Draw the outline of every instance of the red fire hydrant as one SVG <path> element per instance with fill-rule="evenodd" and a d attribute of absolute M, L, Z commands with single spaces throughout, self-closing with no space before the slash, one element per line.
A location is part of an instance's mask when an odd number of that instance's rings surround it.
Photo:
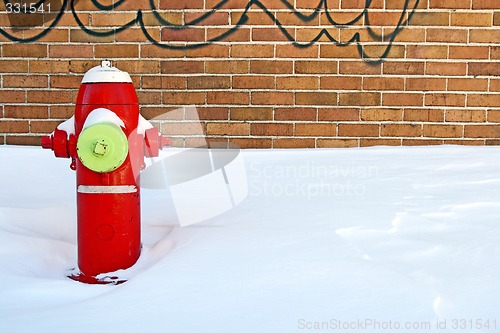
<path fill-rule="evenodd" d="M 141 253 L 139 171 L 144 168 L 144 157 L 158 156 L 159 149 L 170 144 L 170 140 L 162 135 L 147 121 L 140 115 L 137 96 L 129 74 L 112 67 L 109 61 L 103 61 L 101 65 L 91 69 L 85 75 L 78 93 L 74 117 L 61 124 L 51 135 L 42 138 L 42 148 L 54 150 L 55 157 L 72 158 L 71 168 L 76 171 L 77 180 L 78 264 L 80 272 L 70 276 L 72 279 L 87 283 L 99 283 L 118 282 L 102 279 L 97 275 L 131 267 L 136 263 Z"/>

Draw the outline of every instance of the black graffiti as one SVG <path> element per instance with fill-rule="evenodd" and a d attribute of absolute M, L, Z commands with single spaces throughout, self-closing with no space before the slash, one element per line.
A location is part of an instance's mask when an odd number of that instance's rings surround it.
<path fill-rule="evenodd" d="M 297 18 L 305 23 L 314 20 L 323 12 L 330 25 L 321 29 L 317 35 L 308 42 L 297 41 L 270 10 L 259 0 L 249 0 L 244 9 L 238 22 L 219 35 L 211 38 L 207 41 L 195 43 L 175 44 L 155 39 L 149 32 L 145 23 L 142 10 L 138 10 L 136 16 L 128 22 L 119 27 L 104 31 L 91 29 L 85 25 L 79 17 L 75 5 L 75 0 L 63 0 L 61 7 L 51 24 L 38 34 L 28 38 L 17 37 L 0 28 L 0 34 L 14 42 L 23 43 L 32 43 L 42 38 L 58 25 L 68 6 L 76 22 L 84 32 L 95 37 L 107 37 L 121 32 L 135 25 L 140 26 L 142 32 L 148 41 L 161 48 L 175 50 L 185 50 L 201 48 L 219 42 L 223 41 L 235 33 L 248 22 L 248 13 L 252 7 L 261 9 L 263 14 L 270 18 L 289 42 L 299 48 L 307 48 L 317 43 L 320 39 L 325 38 L 332 43 L 340 47 L 355 45 L 360 57 L 369 63 L 379 63 L 387 58 L 396 38 L 412 18 L 421 0 L 404 0 L 403 7 L 399 19 L 392 32 L 383 36 L 375 31 L 370 25 L 370 9 L 373 0 L 365 0 L 365 6 L 359 14 L 348 22 L 339 22 L 335 21 L 329 8 L 327 0 L 321 0 L 311 13 L 305 14 L 296 9 L 288 0 L 277 0 L 284 4 Z M 382 54 L 374 56 L 367 53 L 359 32 L 355 32 L 348 41 L 342 42 L 333 37 L 328 29 L 336 28 L 345 29 L 353 26 L 364 19 L 364 27 L 373 41 L 379 42 L 384 46 Z M 220 9 L 231 0 L 222 0 L 207 12 L 195 19 L 181 25 L 173 23 L 162 17 L 155 5 L 154 0 L 149 0 L 152 13 L 159 25 L 165 28 L 175 30 L 188 29 L 201 24 Z M 97 0 L 91 0 L 92 4 L 101 11 L 111 11 L 120 7 L 127 0 L 119 0 L 110 5 L 103 5 Z M 36 5 L 43 5 L 47 0 L 39 0 Z M 10 3 L 10 0 L 4 0 L 5 3 Z"/>

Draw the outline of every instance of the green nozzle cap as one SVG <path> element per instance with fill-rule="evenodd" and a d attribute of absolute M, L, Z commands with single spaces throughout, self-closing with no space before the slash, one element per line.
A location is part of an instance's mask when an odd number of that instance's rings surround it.
<path fill-rule="evenodd" d="M 121 166 L 125 160 L 128 154 L 128 141 L 126 135 L 119 126 L 111 123 L 99 123 L 86 128 L 80 133 L 77 143 L 77 153 L 80 160 L 84 166 L 93 171 L 101 173 L 109 172 L 114 170 Z"/>

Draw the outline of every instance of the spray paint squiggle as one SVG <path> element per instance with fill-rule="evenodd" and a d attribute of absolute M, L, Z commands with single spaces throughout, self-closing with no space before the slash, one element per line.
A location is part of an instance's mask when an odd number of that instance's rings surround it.
<path fill-rule="evenodd" d="M 293 4 L 286 0 L 280 0 L 298 19 L 305 23 L 309 22 L 315 19 L 323 12 L 329 24 L 328 28 L 322 28 L 315 37 L 309 41 L 303 42 L 298 41 L 284 26 L 275 15 L 260 0 L 249 0 L 244 8 L 239 20 L 225 31 L 203 42 L 179 44 L 173 44 L 167 41 L 158 40 L 149 33 L 144 18 L 142 10 L 138 10 L 136 16 L 128 22 L 119 27 L 103 31 L 89 28 L 82 21 L 79 17 L 75 5 L 75 0 L 63 0 L 61 8 L 51 25 L 38 34 L 28 38 L 22 38 L 12 35 L 0 28 L 0 34 L 12 41 L 22 43 L 31 43 L 43 37 L 57 26 L 69 3 L 70 10 L 79 27 L 86 33 L 95 37 L 107 37 L 121 32 L 135 25 L 139 25 L 146 39 L 153 44 L 161 48 L 175 50 L 185 50 L 202 48 L 215 43 L 223 41 L 235 33 L 243 26 L 248 23 L 248 13 L 252 7 L 261 10 L 265 16 L 269 17 L 275 25 L 289 42 L 299 48 L 306 48 L 315 44 L 323 38 L 340 47 L 356 45 L 359 56 L 369 63 L 381 63 L 389 54 L 395 39 L 412 18 L 421 0 L 404 0 L 403 6 L 400 17 L 392 32 L 383 36 L 375 31 L 370 25 L 370 8 L 373 0 L 366 0 L 363 10 L 355 17 L 347 22 L 337 22 L 332 16 L 332 11 L 328 8 L 328 0 L 319 0 L 318 4 L 310 14 L 305 14 L 296 9 Z M 359 31 L 355 32 L 349 40 L 344 42 L 338 40 L 332 36 L 328 29 L 336 28 L 343 29 L 351 27 L 364 19 L 364 27 L 371 38 L 385 46 L 381 54 L 374 57 L 366 53 Z M 154 0 L 149 0 L 152 13 L 159 25 L 167 29 L 180 30 L 192 28 L 202 24 L 231 0 L 222 0 L 208 11 L 199 17 L 183 24 L 176 24 L 162 17 L 155 5 Z M 127 0 L 120 0 L 110 5 L 103 5 L 97 0 L 90 0 L 97 9 L 104 11 L 111 11 L 120 7 Z M 47 0 L 40 0 L 37 5 L 42 5 Z M 7 3 L 11 0 L 3 0 Z"/>

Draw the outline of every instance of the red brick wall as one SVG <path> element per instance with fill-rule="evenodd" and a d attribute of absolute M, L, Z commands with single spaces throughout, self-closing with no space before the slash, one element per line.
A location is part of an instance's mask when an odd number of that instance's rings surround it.
<path fill-rule="evenodd" d="M 113 59 L 115 66 L 130 73 L 137 89 L 143 115 L 152 118 L 185 105 L 196 105 L 206 134 L 212 140 L 233 142 L 243 147 L 348 147 L 378 145 L 408 145 L 453 144 L 500 145 L 500 0 L 373 0 L 367 9 L 365 0 L 330 0 L 322 2 L 307 0 L 155 0 L 155 11 L 147 1 L 115 1 L 117 7 L 108 6 L 112 1 L 91 1 L 51 0 L 51 13 L 39 14 L 6 13 L 5 0 L 0 5 L 0 144 L 39 144 L 41 135 L 49 133 L 64 119 L 71 117 L 78 87 L 84 73 L 103 59 Z M 181 127 L 177 126 L 175 144 L 181 146 L 185 144 Z M 161 125 L 164 132 L 169 133 L 170 123 Z M 62 4 L 66 4 L 65 14 L 58 15 Z"/>

